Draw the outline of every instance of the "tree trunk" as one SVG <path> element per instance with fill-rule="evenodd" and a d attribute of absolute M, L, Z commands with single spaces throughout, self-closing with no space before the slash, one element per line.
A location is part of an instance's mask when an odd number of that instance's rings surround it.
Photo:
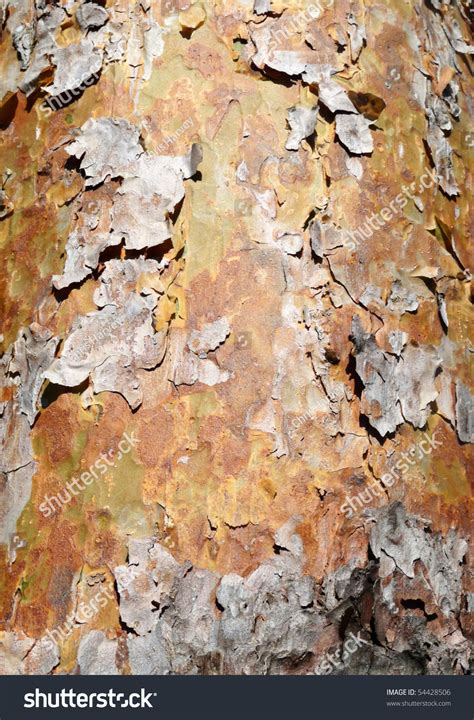
<path fill-rule="evenodd" d="M 0 429 L 3 673 L 462 674 L 469 670 L 473 594 L 468 570 L 469 502 L 473 408 L 470 380 L 472 350 L 469 193 L 474 145 L 469 3 L 458 0 L 254 0 L 201 0 L 62 2 L 0 0 L 0 70 L 1 126 L 0 257 L 3 267 Z"/>

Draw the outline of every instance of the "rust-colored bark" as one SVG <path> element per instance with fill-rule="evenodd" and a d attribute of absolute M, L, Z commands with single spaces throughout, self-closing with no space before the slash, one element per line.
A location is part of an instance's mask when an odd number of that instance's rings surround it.
<path fill-rule="evenodd" d="M 469 570 L 471 446 L 473 436 L 471 234 L 469 206 L 474 146 L 469 3 L 440 0 L 336 0 L 311 4 L 278 0 L 226 1 L 57 2 L 2 0 L 0 7 L 0 102 L 1 142 L 0 241 L 3 355 L 0 364 L 2 673 L 467 673 L 470 663 L 473 587 Z M 339 665 L 327 659 L 338 648 L 344 661 Z M 350 635 L 360 638 L 355 650 L 345 650 Z"/>

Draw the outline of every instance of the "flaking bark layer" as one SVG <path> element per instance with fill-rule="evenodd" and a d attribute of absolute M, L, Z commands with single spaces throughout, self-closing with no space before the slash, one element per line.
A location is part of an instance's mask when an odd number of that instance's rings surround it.
<path fill-rule="evenodd" d="M 464 674 L 471 664 L 473 591 L 470 557 L 470 492 L 474 404 L 472 390 L 472 217 L 469 206 L 474 148 L 470 3 L 459 0 L 254 0 L 152 0 L 104 2 L 0 0 L 0 242 L 1 280 L 0 439 L 1 673 L 204 673 Z M 359 638 L 353 653 L 342 652 L 349 637 Z"/>

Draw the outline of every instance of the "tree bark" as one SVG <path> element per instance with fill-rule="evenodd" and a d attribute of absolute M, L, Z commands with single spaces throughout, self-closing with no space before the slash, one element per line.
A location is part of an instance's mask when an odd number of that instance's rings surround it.
<path fill-rule="evenodd" d="M 469 506 L 473 432 L 471 255 L 469 201 L 474 143 L 469 3 L 452 0 L 293 0 L 223 1 L 161 0 L 48 3 L 44 0 L 0 1 L 0 105 L 1 141 L 0 239 L 2 322 L 0 373 L 2 673 L 177 674 L 461 674 L 469 672 L 472 635 L 472 575 L 469 571 Z"/>

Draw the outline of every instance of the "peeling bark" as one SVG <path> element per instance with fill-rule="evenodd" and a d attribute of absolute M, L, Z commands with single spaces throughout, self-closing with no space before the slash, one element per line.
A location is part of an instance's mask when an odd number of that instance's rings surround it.
<path fill-rule="evenodd" d="M 313 4 L 281 0 L 100 2 L 0 0 L 0 257 L 3 263 L 0 379 L 1 627 L 0 674 L 464 674 L 472 671 L 473 599 L 469 511 L 474 405 L 472 382 L 472 223 L 469 206 L 474 146 L 471 24 L 467 3 L 450 0 L 321 0 Z M 355 637 L 356 649 L 333 664 L 327 659 Z"/>

